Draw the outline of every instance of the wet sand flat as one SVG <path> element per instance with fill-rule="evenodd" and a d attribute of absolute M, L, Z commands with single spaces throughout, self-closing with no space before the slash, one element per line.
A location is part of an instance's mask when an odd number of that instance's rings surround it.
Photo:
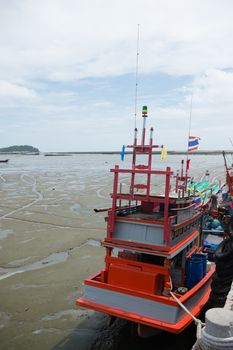
<path fill-rule="evenodd" d="M 119 162 L 118 157 L 107 156 L 78 156 L 61 158 L 37 156 L 33 157 L 11 156 L 8 164 L 0 168 L 0 194 L 1 198 L 0 209 L 0 349 L 38 349 L 89 350 L 100 334 L 105 334 L 106 316 L 74 306 L 76 299 L 82 295 L 83 279 L 101 268 L 104 263 L 104 249 L 100 249 L 99 242 L 104 236 L 106 229 L 104 219 L 105 213 L 94 213 L 94 208 L 108 208 L 111 204 L 109 195 L 112 185 L 112 176 L 108 169 Z M 222 168 L 221 161 L 211 158 L 207 168 L 217 176 Z M 200 175 L 206 167 L 206 159 L 201 167 L 200 159 L 195 160 L 199 167 L 198 172 Z M 171 158 L 174 166 L 178 164 L 177 159 Z M 147 343 L 139 343 L 142 349 Z M 116 333 L 118 340 L 119 329 L 116 327 Z M 132 349 L 136 343 L 132 340 Z M 114 330 L 107 335 L 114 335 Z M 164 163 L 160 167 L 165 168 Z"/>
<path fill-rule="evenodd" d="M 83 178 L 83 173 L 66 171 L 61 174 L 54 172 L 33 171 L 26 173 L 22 171 L 2 174 L 0 188 L 1 196 L 0 217 L 0 349 L 52 349 L 67 336 L 85 319 L 89 318 L 94 312 L 81 309 L 75 306 L 75 301 L 82 293 L 82 282 L 85 277 L 99 269 L 103 265 L 104 251 L 100 248 L 99 241 L 104 235 L 105 230 L 104 213 L 95 214 L 93 210 L 101 200 L 101 207 L 110 204 L 109 198 L 104 188 L 101 193 L 101 184 L 90 174 Z"/>

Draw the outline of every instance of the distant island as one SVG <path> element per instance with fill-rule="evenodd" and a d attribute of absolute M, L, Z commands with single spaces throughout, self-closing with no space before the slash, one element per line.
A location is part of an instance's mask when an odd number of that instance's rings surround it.
<path fill-rule="evenodd" d="M 15 153 L 19 154 L 21 153 L 26 154 L 38 154 L 40 153 L 39 149 L 29 145 L 16 145 L 12 146 L 3 148 L 0 148 L 0 153 Z"/>

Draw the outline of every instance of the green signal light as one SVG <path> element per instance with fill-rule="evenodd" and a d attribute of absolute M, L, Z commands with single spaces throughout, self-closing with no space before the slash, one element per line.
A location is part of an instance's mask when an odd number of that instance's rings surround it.
<path fill-rule="evenodd" d="M 143 106 L 142 109 L 142 114 L 143 116 L 147 116 L 147 106 Z"/>

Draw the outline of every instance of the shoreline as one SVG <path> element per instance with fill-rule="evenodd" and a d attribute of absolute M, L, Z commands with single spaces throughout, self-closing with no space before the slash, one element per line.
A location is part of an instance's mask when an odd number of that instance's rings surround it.
<path fill-rule="evenodd" d="M 0 155 L 35 155 L 54 156 L 67 156 L 79 154 L 88 155 L 115 155 L 119 155 L 122 153 L 119 151 L 71 151 L 69 152 L 42 152 L 38 153 L 14 152 L 0 152 Z M 166 152 L 169 155 L 199 155 L 222 155 L 223 151 L 221 150 L 217 150 L 197 151 L 193 152 L 181 151 L 173 151 L 171 150 Z M 229 151 L 224 151 L 226 155 L 231 155 L 233 154 L 233 150 L 231 151 L 227 150 Z M 161 151 L 154 151 L 153 154 L 161 154 Z M 125 154 L 132 154 L 132 152 L 125 152 Z"/>

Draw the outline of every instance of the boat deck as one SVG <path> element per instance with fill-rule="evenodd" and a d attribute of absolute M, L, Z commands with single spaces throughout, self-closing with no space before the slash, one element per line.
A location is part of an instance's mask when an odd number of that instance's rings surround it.
<path fill-rule="evenodd" d="M 141 220 L 146 221 L 144 220 L 149 221 L 154 222 L 152 221 L 160 222 L 164 222 L 164 215 L 161 213 L 147 213 L 139 211 L 138 212 L 130 213 L 122 216 L 120 215 L 117 216 L 118 219 L 126 218 L 129 219 Z"/>

